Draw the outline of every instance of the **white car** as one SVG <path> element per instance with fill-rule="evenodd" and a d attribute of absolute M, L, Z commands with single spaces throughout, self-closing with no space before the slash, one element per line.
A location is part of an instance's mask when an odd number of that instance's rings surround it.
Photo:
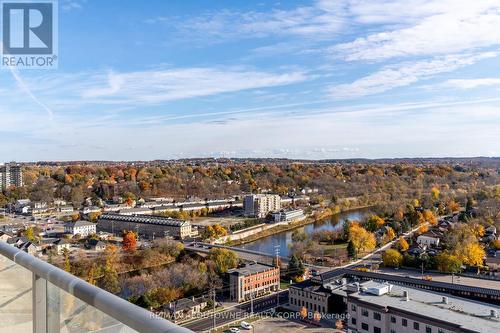
<path fill-rule="evenodd" d="M 238 328 L 234 327 L 233 327 L 229 329 L 229 332 L 234 333 L 239 333 L 240 331 Z"/>
<path fill-rule="evenodd" d="M 252 329 L 252 325 L 251 325 L 248 323 L 244 321 L 243 320 L 240 324 L 240 325 L 243 329 L 250 330 Z"/>

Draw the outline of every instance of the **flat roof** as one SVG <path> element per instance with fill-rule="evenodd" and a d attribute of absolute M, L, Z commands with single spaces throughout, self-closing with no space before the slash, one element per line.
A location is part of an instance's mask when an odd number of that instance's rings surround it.
<path fill-rule="evenodd" d="M 244 267 L 231 269 L 226 273 L 233 274 L 238 274 L 246 276 L 270 270 L 275 268 L 277 267 L 255 263 L 253 264 L 248 264 Z"/>
<path fill-rule="evenodd" d="M 498 316 L 500 312 L 500 306 L 470 300 L 439 293 L 393 285 L 392 289 L 389 293 L 378 296 L 364 292 L 357 292 L 349 295 L 349 299 L 353 298 L 365 302 L 383 307 L 406 311 L 412 313 L 418 316 L 428 317 L 432 320 L 437 320 L 449 323 L 451 325 L 457 325 L 464 329 L 485 333 L 498 333 L 500 330 L 500 320 Z M 403 295 L 403 291 L 406 291 L 410 294 L 408 302 Z M 497 311 L 497 318 L 491 316 L 492 309 Z M 443 297 L 448 297 L 448 303 L 443 303 Z"/>

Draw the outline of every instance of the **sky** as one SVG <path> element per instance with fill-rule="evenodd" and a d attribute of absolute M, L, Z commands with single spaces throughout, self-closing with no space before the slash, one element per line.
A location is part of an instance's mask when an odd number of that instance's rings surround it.
<path fill-rule="evenodd" d="M 422 0 L 388 1 L 342 0 L 295 1 L 59 0 L 59 64 L 57 70 L 0 69 L 0 161 L 81 160 L 147 160 L 196 157 L 277 157 L 315 159 L 336 158 L 434 157 L 500 156 L 500 0 Z"/>

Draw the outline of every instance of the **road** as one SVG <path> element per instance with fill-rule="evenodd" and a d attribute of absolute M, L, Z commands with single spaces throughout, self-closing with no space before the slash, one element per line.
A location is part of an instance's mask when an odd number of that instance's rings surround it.
<path fill-rule="evenodd" d="M 218 313 L 216 313 L 216 326 L 221 326 L 232 322 L 239 319 L 243 319 L 251 313 L 251 302 L 245 302 L 247 303 L 242 303 Z M 262 313 L 270 310 L 278 306 L 277 302 L 278 298 L 276 293 L 262 297 L 253 301 L 253 314 Z M 209 316 L 183 325 L 181 325 L 195 332 L 203 332 L 212 329 L 213 325 L 213 314 Z M 288 302 L 288 290 L 279 292 L 279 304 L 284 304 Z"/>

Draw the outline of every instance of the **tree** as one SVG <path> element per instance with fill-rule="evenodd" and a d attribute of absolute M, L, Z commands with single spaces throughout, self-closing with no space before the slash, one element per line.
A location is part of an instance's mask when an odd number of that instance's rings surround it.
<path fill-rule="evenodd" d="M 349 239 L 353 244 L 357 252 L 367 252 L 371 251 L 375 248 L 376 244 L 376 240 L 374 234 L 369 232 L 365 229 L 358 224 L 360 223 L 352 223 L 350 227 L 349 234 Z"/>
<path fill-rule="evenodd" d="M 380 217 L 376 215 L 371 215 L 365 224 L 365 227 L 367 230 L 372 232 L 376 230 L 385 224 L 385 220 Z"/>
<path fill-rule="evenodd" d="M 440 272 L 449 273 L 457 273 L 460 271 L 462 263 L 458 257 L 454 255 L 444 252 L 440 252 L 436 257 L 436 262 L 437 268 Z"/>
<path fill-rule="evenodd" d="M 440 192 L 438 188 L 436 187 L 432 187 L 431 192 L 432 199 L 435 201 L 439 200 Z"/>
<path fill-rule="evenodd" d="M 467 243 L 460 247 L 455 249 L 454 253 L 459 259 L 461 261 L 466 264 L 473 266 L 483 266 L 483 260 L 486 254 L 484 250 L 481 245 L 477 243 Z"/>
<path fill-rule="evenodd" d="M 401 236 L 396 243 L 396 248 L 397 246 L 398 250 L 404 252 L 408 250 L 409 246 L 408 242 L 406 240 L 403 236 Z"/>
<path fill-rule="evenodd" d="M 36 242 L 36 238 L 34 234 L 34 228 L 30 226 L 30 227 L 27 228 L 25 232 L 25 236 L 31 243 Z"/>
<path fill-rule="evenodd" d="M 69 250 L 67 248 L 63 248 L 62 252 L 64 257 L 64 269 L 66 272 L 70 272 L 71 270 L 71 265 L 70 261 Z"/>
<path fill-rule="evenodd" d="M 388 250 L 384 252 L 382 256 L 383 262 L 386 267 L 399 267 L 402 265 L 403 261 L 403 257 L 400 252 L 394 249 L 388 249 Z"/>
<path fill-rule="evenodd" d="M 133 252 L 136 250 L 137 246 L 136 234 L 132 231 L 126 231 L 123 236 L 123 240 L 122 244 L 123 250 L 129 252 Z"/>
<path fill-rule="evenodd" d="M 425 220 L 425 221 L 434 226 L 438 224 L 437 218 L 434 213 L 430 210 L 427 209 L 423 211 L 423 216 Z"/>
<path fill-rule="evenodd" d="M 347 249 L 348 255 L 351 259 L 352 258 L 356 259 L 357 257 L 357 251 L 356 247 L 355 247 L 353 242 L 350 240 L 348 243 Z"/>
<path fill-rule="evenodd" d="M 297 256 L 293 255 L 292 254 L 289 261 L 287 275 L 292 279 L 296 279 L 303 276 L 305 272 L 305 269 L 303 263 Z"/>
<path fill-rule="evenodd" d="M 299 314 L 302 319 L 304 319 L 308 316 L 308 312 L 307 308 L 303 307 L 300 310 Z"/>
<path fill-rule="evenodd" d="M 212 248 L 209 253 L 209 259 L 213 261 L 215 264 L 217 272 L 220 274 L 227 272 L 228 270 L 236 267 L 238 262 L 238 258 L 237 254 L 233 251 L 227 249 L 221 248 Z"/>
<path fill-rule="evenodd" d="M 493 241 L 492 241 L 490 245 L 490 246 L 496 250 L 500 250 L 500 239 L 498 239 Z"/>
<path fill-rule="evenodd" d="M 104 289 L 112 293 L 117 293 L 121 290 L 118 278 L 118 274 L 116 268 L 117 254 L 118 248 L 113 245 L 107 245 L 105 252 L 105 265 L 103 271 L 103 276 L 101 280 L 101 284 Z"/>

